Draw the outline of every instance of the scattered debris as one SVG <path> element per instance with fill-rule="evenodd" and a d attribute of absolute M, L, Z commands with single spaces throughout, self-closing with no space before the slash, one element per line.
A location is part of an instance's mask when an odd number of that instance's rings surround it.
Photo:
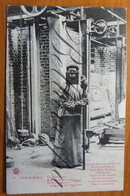
<path fill-rule="evenodd" d="M 38 134 L 32 133 L 30 133 L 29 137 L 32 138 L 36 139 L 37 143 L 39 140 Z"/>
<path fill-rule="evenodd" d="M 15 147 L 20 150 L 21 149 L 20 144 L 20 140 L 15 137 L 12 137 L 12 136 L 8 139 L 7 144 L 7 146 L 11 148 L 14 148 Z"/>
<path fill-rule="evenodd" d="M 113 128 L 105 128 L 101 134 L 100 135 L 99 140 L 101 144 L 101 145 L 110 144 L 124 144 L 124 142 L 125 130 L 120 128 L 121 129 Z"/>
<path fill-rule="evenodd" d="M 37 144 L 37 140 L 34 138 L 30 138 L 22 142 L 22 146 L 35 146 Z"/>
<path fill-rule="evenodd" d="M 50 142 L 49 136 L 47 134 L 43 133 L 39 135 L 39 144 L 46 145 Z"/>
<path fill-rule="evenodd" d="M 29 138 L 29 131 L 25 129 L 18 129 L 17 133 L 18 131 L 18 136 L 21 142 L 22 142 L 27 139 Z"/>
<path fill-rule="evenodd" d="M 6 156 L 6 168 L 9 168 L 14 166 L 14 159 L 12 157 Z"/>

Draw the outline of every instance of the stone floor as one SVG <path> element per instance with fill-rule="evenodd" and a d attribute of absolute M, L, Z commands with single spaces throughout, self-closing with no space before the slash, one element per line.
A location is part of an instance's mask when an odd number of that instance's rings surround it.
<path fill-rule="evenodd" d="M 11 187 L 16 186 L 14 185 L 20 186 L 19 183 L 23 184 L 19 188 L 16 192 L 24 193 L 28 193 L 31 191 L 28 187 L 32 186 L 31 188 L 32 192 L 43 192 L 43 189 L 41 187 L 41 182 L 45 184 L 47 176 L 51 175 L 54 168 L 55 167 L 52 167 L 51 163 L 53 156 L 53 152 L 46 146 L 37 146 L 33 147 L 22 147 L 21 150 L 11 149 L 7 148 L 7 156 L 9 156 L 13 157 L 14 161 L 14 167 L 10 168 L 7 168 L 7 185 L 9 190 L 11 185 Z M 61 176 L 67 176 L 67 178 L 71 178 L 75 176 L 75 177 L 78 181 L 86 179 L 88 182 L 90 173 L 89 168 L 89 164 L 96 163 L 104 163 L 104 162 L 108 163 L 112 162 L 121 163 L 119 167 L 117 167 L 117 170 L 121 171 L 123 167 L 124 149 L 123 147 L 112 146 L 102 147 L 98 143 L 98 139 L 97 137 L 93 137 L 91 141 L 90 148 L 88 153 L 86 153 L 86 167 L 85 172 L 82 168 L 82 166 L 71 169 L 59 169 L 58 167 L 57 171 L 59 171 Z M 40 179 L 36 181 L 35 180 L 35 185 L 33 188 L 32 184 L 34 183 L 34 181 L 33 177 L 37 177 L 36 176 L 43 178 L 45 178 L 41 181 Z M 30 181 L 24 181 L 24 183 L 22 183 L 21 179 L 26 177 L 30 177 Z M 19 171 L 17 175 L 14 174 L 14 168 L 18 168 Z M 24 186 L 26 187 L 24 191 L 23 191 L 22 187 Z M 82 187 L 82 191 L 86 189 Z M 14 189 L 13 187 L 12 193 L 14 193 Z M 119 173 L 120 178 L 122 174 Z M 52 145 L 51 142 L 50 145 Z M 86 185 L 83 186 L 86 187 Z M 54 192 L 54 190 L 51 191 Z"/>

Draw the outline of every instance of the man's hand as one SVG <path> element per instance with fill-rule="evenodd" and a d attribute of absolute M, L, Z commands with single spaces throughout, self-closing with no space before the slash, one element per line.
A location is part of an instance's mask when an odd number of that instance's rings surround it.
<path fill-rule="evenodd" d="M 67 101 L 63 103 L 63 106 L 66 108 L 71 108 L 71 109 L 75 107 L 75 102 L 73 101 Z"/>
<path fill-rule="evenodd" d="M 86 89 L 88 85 L 87 79 L 83 74 L 81 77 L 81 87 L 83 90 L 87 90 Z"/>

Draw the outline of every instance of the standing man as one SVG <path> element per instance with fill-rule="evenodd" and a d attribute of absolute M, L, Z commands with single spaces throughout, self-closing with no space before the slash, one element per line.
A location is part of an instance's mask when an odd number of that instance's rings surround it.
<path fill-rule="evenodd" d="M 87 93 L 87 81 L 85 77 L 83 75 L 81 78 L 81 85 L 79 85 L 79 71 L 78 73 L 79 68 L 75 65 L 71 65 L 67 67 L 66 78 L 66 86 L 60 88 L 60 106 L 58 112 L 58 128 L 56 134 L 54 145 L 54 157 L 52 163 L 52 165 L 62 168 L 71 168 L 79 166 L 83 165 L 82 164 L 82 138 L 81 117 L 81 107 L 87 104 L 88 104 Z"/>

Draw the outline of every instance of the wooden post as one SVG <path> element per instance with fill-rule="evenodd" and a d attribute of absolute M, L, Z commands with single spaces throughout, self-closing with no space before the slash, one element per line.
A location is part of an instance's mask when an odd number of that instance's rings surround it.
<path fill-rule="evenodd" d="M 38 52 L 38 44 L 36 28 L 36 22 L 34 18 L 33 21 L 33 26 L 31 28 L 31 41 L 32 39 L 31 45 L 31 60 L 32 58 L 31 65 L 31 76 L 32 92 L 31 96 L 32 100 L 32 132 L 37 134 L 40 133 L 41 129 L 40 124 L 40 105 L 39 107 L 40 100 L 39 102 L 40 96 L 40 89 L 39 91 L 40 85 L 40 80 L 39 73 L 40 69 L 39 69 Z"/>
<path fill-rule="evenodd" d="M 28 101 L 29 115 L 29 130 L 31 134 L 32 128 L 32 98 L 31 94 L 32 96 L 32 92 L 31 77 L 31 43 L 30 28 L 30 24 L 28 27 L 28 33 L 29 37 L 28 35 L 27 45 L 27 49 L 28 53 L 27 58 L 27 67 L 28 81 Z"/>
<path fill-rule="evenodd" d="M 11 121 L 9 120 L 10 114 L 10 106 L 9 99 L 10 101 L 9 96 L 9 91 L 10 93 L 9 84 L 9 31 L 8 27 L 9 29 L 9 25 L 7 22 L 7 27 L 6 38 L 7 42 L 6 43 L 6 145 L 8 140 L 8 139 L 11 135 L 10 133 L 11 127 L 10 123 Z"/>
<path fill-rule="evenodd" d="M 126 60 L 125 53 L 125 39 L 126 38 L 122 37 L 122 69 L 121 73 L 122 77 L 121 92 L 121 102 L 123 100 L 126 94 L 126 68 L 125 70 L 126 66 L 126 62 L 125 58 Z"/>
<path fill-rule="evenodd" d="M 116 57 L 116 87 L 115 87 L 116 89 L 115 94 L 116 92 L 115 98 L 116 96 L 115 101 L 115 120 L 118 120 L 119 115 L 118 114 L 118 108 L 119 104 L 121 101 L 121 90 L 122 92 L 121 85 L 122 87 L 121 83 L 122 79 L 121 73 L 122 74 L 121 72 L 122 68 L 122 38 L 117 38 L 116 43 L 117 48 Z"/>

